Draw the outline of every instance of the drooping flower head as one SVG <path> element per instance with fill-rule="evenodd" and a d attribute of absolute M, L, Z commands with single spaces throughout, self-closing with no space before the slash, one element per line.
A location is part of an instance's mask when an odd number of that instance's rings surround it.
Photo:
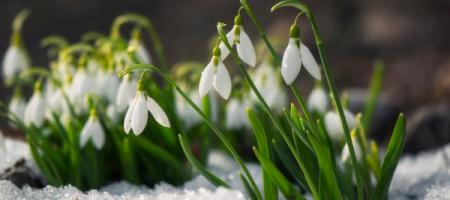
<path fill-rule="evenodd" d="M 214 86 L 215 90 L 226 100 L 230 96 L 231 92 L 232 85 L 230 76 L 225 66 L 220 58 L 221 54 L 221 48 L 215 47 L 213 51 L 213 57 L 210 62 L 205 68 L 202 72 L 200 79 L 199 88 L 199 93 L 200 97 L 204 97 L 208 93 L 210 89 Z"/>
<path fill-rule="evenodd" d="M 17 89 L 12 99 L 9 104 L 9 112 L 13 113 L 18 119 L 24 121 L 24 117 L 26 106 L 25 100 L 23 98 L 19 89 Z"/>
<path fill-rule="evenodd" d="M 27 126 L 34 125 L 37 127 L 41 127 L 43 125 L 45 118 L 46 100 L 44 95 L 42 91 L 42 84 L 40 80 L 35 86 L 34 92 L 25 109 L 24 120 L 24 121 Z"/>
<path fill-rule="evenodd" d="M 228 42 L 232 47 L 236 44 L 236 48 L 238 55 L 242 61 L 246 63 L 252 67 L 255 67 L 256 63 L 256 55 L 255 50 L 250 38 L 244 30 L 242 18 L 240 14 L 240 9 L 238 14 L 234 20 L 234 25 L 231 31 L 226 35 Z M 223 60 L 228 56 L 230 52 L 222 41 L 219 47 L 222 53 L 220 58 Z"/>
<path fill-rule="evenodd" d="M 145 128 L 147 124 L 148 116 L 148 112 L 149 110 L 156 122 L 165 127 L 170 127 L 170 122 L 165 112 L 154 99 L 147 95 L 144 89 L 143 79 L 140 79 L 137 86 L 137 91 L 135 96 L 125 116 L 124 123 L 124 131 L 128 134 L 132 129 L 135 135 L 141 134 Z"/>
<path fill-rule="evenodd" d="M 253 75 L 255 85 L 258 89 L 270 108 L 279 113 L 280 113 L 287 103 L 288 97 L 279 74 L 279 69 L 268 62 L 264 61 L 258 66 Z M 250 92 L 250 97 L 254 102 L 258 102 L 258 98 L 254 92 Z"/>
<path fill-rule="evenodd" d="M 290 29 L 290 35 L 289 42 L 283 55 L 281 67 L 282 76 L 288 86 L 295 80 L 299 73 L 302 65 L 304 66 L 311 76 L 318 80 L 321 80 L 321 75 L 319 66 L 313 56 L 309 49 L 301 42 L 300 37 L 300 33 L 299 29 L 297 25 L 292 25 Z"/>
<path fill-rule="evenodd" d="M 22 27 L 25 20 L 30 14 L 30 12 L 27 8 L 18 14 L 14 20 L 12 28 L 13 28 L 11 37 L 10 44 L 4 56 L 2 66 L 3 77 L 7 83 L 11 81 L 16 75 L 30 66 L 30 60 L 23 42 L 21 34 Z"/>
<path fill-rule="evenodd" d="M 92 141 L 95 147 L 99 150 L 103 148 L 105 141 L 105 134 L 103 129 L 98 118 L 95 108 L 91 108 L 89 119 L 83 128 L 80 135 L 80 147 L 82 148 L 86 145 L 88 141 Z"/>
<path fill-rule="evenodd" d="M 344 136 L 344 132 L 340 118 L 339 114 L 335 111 L 331 111 L 327 112 L 324 118 L 325 124 L 326 129 L 329 135 L 332 140 L 337 141 L 341 140 Z M 357 126 L 355 115 L 348 110 L 344 108 L 344 113 L 348 126 L 350 130 Z"/>
<path fill-rule="evenodd" d="M 147 64 L 153 63 L 152 62 L 149 51 L 147 49 L 144 44 L 142 40 L 141 32 L 140 28 L 135 28 L 132 33 L 132 37 L 129 43 L 129 50 L 131 47 L 132 52 L 135 52 L 135 54 L 140 63 Z"/>
<path fill-rule="evenodd" d="M 325 113 L 328 107 L 328 99 L 326 91 L 318 84 L 318 85 L 314 87 L 309 96 L 308 99 L 307 104 L 308 102 L 308 109 L 315 112 L 321 113 Z"/>
<path fill-rule="evenodd" d="M 129 74 L 127 74 L 121 81 L 118 88 L 116 99 L 116 105 L 117 109 L 121 112 L 125 110 L 131 103 L 135 94 L 135 92 L 137 89 L 137 80 L 134 78 Z"/>

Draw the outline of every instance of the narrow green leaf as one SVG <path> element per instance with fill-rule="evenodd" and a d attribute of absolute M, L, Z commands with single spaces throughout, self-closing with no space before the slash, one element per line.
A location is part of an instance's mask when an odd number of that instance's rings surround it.
<path fill-rule="evenodd" d="M 404 147 L 405 139 L 405 118 L 403 114 L 400 114 L 398 118 L 395 126 L 389 143 L 387 149 L 386 154 L 383 160 L 380 179 L 379 179 L 372 197 L 373 200 L 382 200 L 386 199 L 389 191 L 389 187 L 394 173 Z"/>
<path fill-rule="evenodd" d="M 253 148 L 254 152 L 261 164 L 262 168 L 266 170 L 271 172 L 269 174 L 274 182 L 278 187 L 286 198 L 287 199 L 303 200 L 305 199 L 302 194 L 293 187 L 292 183 L 289 182 L 289 181 L 279 170 L 272 162 L 268 160 L 254 147 Z"/>
<path fill-rule="evenodd" d="M 370 83 L 369 90 L 369 94 L 366 101 L 362 118 L 362 123 L 365 129 L 366 130 L 370 130 L 370 121 L 371 123 L 373 117 L 373 113 L 377 104 L 378 97 L 382 86 L 384 68 L 384 64 L 380 61 L 376 61 L 375 64 Z"/>
<path fill-rule="evenodd" d="M 193 166 L 209 181 L 216 186 L 221 186 L 229 188 L 229 185 L 224 181 L 207 170 L 195 157 L 192 153 L 189 146 L 188 142 L 187 142 L 185 137 L 181 134 L 179 134 L 179 138 L 180 144 L 186 157 L 192 166 Z"/>
<path fill-rule="evenodd" d="M 247 179 L 244 177 L 242 173 L 239 173 L 239 176 L 244 187 L 244 188 L 249 196 L 251 200 L 257 200 L 257 196 L 256 195 L 251 188 L 249 183 Z"/>
<path fill-rule="evenodd" d="M 248 118 L 252 127 L 258 144 L 258 148 L 260 149 L 262 154 L 268 159 L 271 160 L 271 154 L 270 149 L 268 144 L 265 130 L 259 118 L 256 114 L 252 109 L 248 108 L 247 111 Z M 264 191 L 264 195 L 265 199 L 269 199 L 274 200 L 278 199 L 277 191 L 275 186 L 270 179 L 269 172 L 263 169 L 263 177 Z"/>

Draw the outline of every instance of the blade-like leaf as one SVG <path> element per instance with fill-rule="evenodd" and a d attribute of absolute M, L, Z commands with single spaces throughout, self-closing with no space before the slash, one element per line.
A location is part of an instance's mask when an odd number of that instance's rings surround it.
<path fill-rule="evenodd" d="M 268 144 L 265 130 L 259 118 L 252 109 L 248 108 L 247 111 L 248 118 L 252 127 L 258 144 L 258 148 L 261 149 L 261 153 L 268 159 L 271 160 L 271 154 L 270 149 Z M 269 176 L 267 171 L 263 170 L 263 174 L 264 192 L 265 199 L 269 199 L 274 200 L 278 199 L 276 187 L 275 186 L 270 179 L 270 176 Z"/>
<path fill-rule="evenodd" d="M 403 149 L 405 141 L 405 118 L 403 114 L 400 114 L 398 118 L 395 126 L 387 149 L 386 154 L 383 160 L 380 179 L 379 179 L 372 197 L 373 200 L 383 200 L 387 198 L 388 193 L 390 184 L 397 165 L 400 158 L 401 153 Z"/>
<path fill-rule="evenodd" d="M 179 134 L 179 138 L 180 144 L 186 157 L 192 166 L 196 168 L 206 179 L 216 186 L 223 186 L 229 188 L 229 185 L 224 181 L 207 170 L 195 157 L 192 153 L 190 149 L 189 145 L 185 138 L 182 134 Z"/>
<path fill-rule="evenodd" d="M 272 162 L 268 160 L 254 147 L 253 150 L 255 154 L 260 162 L 263 169 L 264 169 L 271 172 L 269 174 L 274 182 L 278 187 L 287 199 L 305 200 L 303 199 L 305 199 L 302 194 L 293 187 L 292 183 L 289 182 L 289 181 L 279 170 Z"/>

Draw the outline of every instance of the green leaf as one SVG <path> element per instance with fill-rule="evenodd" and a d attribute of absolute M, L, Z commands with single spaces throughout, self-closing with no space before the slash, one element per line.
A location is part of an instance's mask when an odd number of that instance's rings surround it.
<path fill-rule="evenodd" d="M 250 199 L 255 200 L 257 200 L 257 196 L 256 195 L 251 188 L 249 183 L 247 179 L 244 177 L 242 173 L 239 173 L 239 174 L 241 181 L 242 182 L 245 189 L 250 198 Z"/>
<path fill-rule="evenodd" d="M 182 165 L 178 158 L 176 157 L 165 149 L 152 142 L 152 141 L 142 137 L 138 137 L 136 136 L 130 135 L 130 139 L 133 144 L 136 147 L 140 148 L 145 151 L 149 154 L 155 157 L 161 161 L 164 162 L 170 166 L 175 168 L 177 170 L 182 171 L 181 165 L 182 167 Z"/>
<path fill-rule="evenodd" d="M 261 149 L 262 154 L 268 159 L 271 160 L 271 154 L 270 149 L 268 144 L 265 130 L 259 118 L 252 109 L 248 108 L 247 111 L 248 118 L 252 127 L 258 144 L 258 148 Z M 269 172 L 268 172 L 263 169 L 263 177 L 264 191 L 264 195 L 265 199 L 269 199 L 274 200 L 278 199 L 277 191 L 275 186 L 270 179 Z"/>
<path fill-rule="evenodd" d="M 371 123 L 373 117 L 373 113 L 377 104 L 378 96 L 382 86 L 384 68 L 384 64 L 380 61 L 376 61 L 375 63 L 375 67 L 373 71 L 370 83 L 369 92 L 369 94 L 366 101 L 367 102 L 364 108 L 364 110 L 362 118 L 362 123 L 365 129 L 366 130 L 370 130 L 370 121 Z"/>
<path fill-rule="evenodd" d="M 271 177 L 273 181 L 278 187 L 286 198 L 286 199 L 290 199 L 303 200 L 305 199 L 302 194 L 293 187 L 292 183 L 289 182 L 289 181 L 279 170 L 271 161 L 267 159 L 254 147 L 253 146 L 253 150 L 259 161 L 263 169 L 270 172 L 269 174 Z"/>
<path fill-rule="evenodd" d="M 387 198 L 388 193 L 390 184 L 397 165 L 404 147 L 405 139 L 405 118 L 403 114 L 400 114 L 398 118 L 386 152 L 386 154 L 383 160 L 380 179 L 379 179 L 372 197 L 373 200 L 383 200 Z"/>
<path fill-rule="evenodd" d="M 216 186 L 223 186 L 229 188 L 229 185 L 224 181 L 207 170 L 195 157 L 192 153 L 189 146 L 188 142 L 187 142 L 185 137 L 181 134 L 179 134 L 179 138 L 180 144 L 183 150 L 183 151 L 191 165 L 195 167 L 206 179 Z"/>

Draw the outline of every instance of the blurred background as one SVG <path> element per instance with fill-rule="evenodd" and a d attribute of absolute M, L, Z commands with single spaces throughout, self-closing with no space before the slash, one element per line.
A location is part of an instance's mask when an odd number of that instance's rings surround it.
<path fill-rule="evenodd" d="M 390 133 L 383 133 L 391 127 L 397 113 L 401 111 L 406 114 L 408 121 L 408 135 L 406 151 L 411 153 L 438 146 L 450 141 L 450 24 L 450 1 L 442 0 L 380 0 L 376 1 L 362 0 L 307 0 L 315 14 L 337 84 L 339 89 L 348 91 L 353 100 L 350 104 L 358 111 L 365 92 L 359 88 L 366 88 L 372 73 L 372 66 L 375 59 L 382 59 L 386 65 L 385 76 L 376 125 L 381 128 L 372 130 L 374 137 L 383 142 Z M 187 1 L 165 0 L 39 0 L 0 0 L 0 52 L 2 56 L 8 46 L 11 32 L 11 22 L 16 14 L 25 7 L 32 10 L 31 18 L 25 24 L 23 35 L 34 66 L 45 66 L 48 62 L 46 52 L 38 45 L 41 39 L 50 34 L 57 34 L 65 37 L 72 42 L 76 42 L 83 33 L 93 30 L 108 34 L 112 22 L 115 17 L 126 12 L 134 12 L 148 16 L 152 21 L 160 34 L 170 64 L 191 60 L 208 61 L 210 52 L 208 42 L 216 32 L 216 24 L 218 20 L 231 24 L 239 5 L 238 0 L 191 0 Z M 296 14 L 294 10 L 286 10 L 270 13 L 270 7 L 277 1 L 269 0 L 249 0 L 270 36 L 288 39 L 288 29 Z M 302 39 L 318 57 L 310 29 L 305 20 L 301 20 L 301 29 Z M 306 95 L 313 83 L 303 72 L 297 83 Z M 259 40 L 254 27 L 244 14 L 244 26 L 255 42 Z M 7 90 L 0 84 L 1 101 L 6 101 L 12 91 Z M 287 42 L 282 41 L 279 50 L 283 50 Z"/>

